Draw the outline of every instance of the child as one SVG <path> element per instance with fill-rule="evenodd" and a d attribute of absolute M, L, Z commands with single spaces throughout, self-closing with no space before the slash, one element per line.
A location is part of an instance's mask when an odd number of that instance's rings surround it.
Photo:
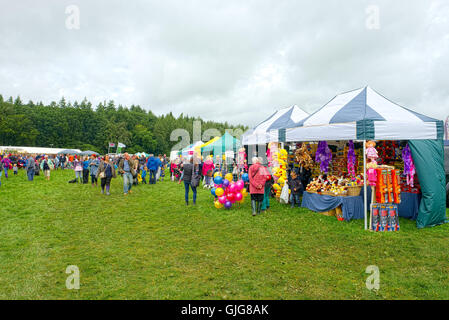
<path fill-rule="evenodd" d="M 233 165 L 233 169 L 232 173 L 233 175 L 233 179 L 234 181 L 238 181 L 239 179 L 239 170 L 236 162 L 234 161 Z"/>
<path fill-rule="evenodd" d="M 146 179 L 147 170 L 146 166 L 142 165 L 141 168 L 141 174 L 142 182 L 145 184 L 147 184 Z"/>
<path fill-rule="evenodd" d="M 291 178 L 288 184 L 291 191 L 290 201 L 291 203 L 291 208 L 293 208 L 295 204 L 295 202 L 297 203 L 299 208 L 301 206 L 300 199 L 300 195 L 302 194 L 303 188 L 301 181 L 298 177 L 295 171 L 291 171 Z"/>
<path fill-rule="evenodd" d="M 13 171 L 14 175 L 17 175 L 18 173 L 18 168 L 17 164 L 14 164 Z"/>

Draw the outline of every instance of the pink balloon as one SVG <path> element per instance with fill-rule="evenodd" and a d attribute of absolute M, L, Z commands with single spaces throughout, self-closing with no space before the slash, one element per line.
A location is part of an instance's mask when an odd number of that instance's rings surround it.
<path fill-rule="evenodd" d="M 236 185 L 237 184 L 233 183 L 229 186 L 229 191 L 230 193 L 234 193 L 239 190 L 236 190 Z"/>
<path fill-rule="evenodd" d="M 238 191 L 242 190 L 244 187 L 244 182 L 241 180 L 240 180 L 236 183 L 237 191 Z"/>
<path fill-rule="evenodd" d="M 220 197 L 219 196 L 218 200 L 221 204 L 225 204 L 225 203 L 227 200 L 226 196 L 224 195 Z"/>
<path fill-rule="evenodd" d="M 243 195 L 239 192 L 235 194 L 235 200 L 237 201 L 241 201 L 243 199 Z"/>

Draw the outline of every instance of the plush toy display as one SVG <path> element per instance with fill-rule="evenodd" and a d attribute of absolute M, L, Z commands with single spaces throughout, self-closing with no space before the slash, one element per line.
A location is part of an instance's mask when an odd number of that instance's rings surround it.
<path fill-rule="evenodd" d="M 300 148 L 296 149 L 295 154 L 295 159 L 299 166 L 299 167 L 303 167 L 305 169 L 311 169 L 313 166 L 313 161 L 310 155 L 307 150 L 306 144 L 304 143 L 303 143 Z"/>

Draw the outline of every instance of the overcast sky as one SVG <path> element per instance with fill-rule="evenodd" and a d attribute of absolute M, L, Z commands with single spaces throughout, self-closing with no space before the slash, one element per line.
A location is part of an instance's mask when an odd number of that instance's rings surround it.
<path fill-rule="evenodd" d="M 178 0 L 174 1 L 50 0 L 0 0 L 0 93 L 7 97 L 20 95 L 23 101 L 59 101 L 62 96 L 71 101 L 87 98 L 95 104 L 110 99 L 124 105 L 138 104 L 159 114 L 171 111 L 177 115 L 183 113 L 208 119 L 252 126 L 270 116 L 277 109 L 295 104 L 312 113 L 338 93 L 368 85 L 395 102 L 427 115 L 441 119 L 449 115 L 449 1 L 400 1 L 358 0 L 282 1 Z M 72 10 L 66 15 L 66 7 L 74 4 L 79 8 L 80 20 L 79 29 L 69 29 L 75 22 Z"/>

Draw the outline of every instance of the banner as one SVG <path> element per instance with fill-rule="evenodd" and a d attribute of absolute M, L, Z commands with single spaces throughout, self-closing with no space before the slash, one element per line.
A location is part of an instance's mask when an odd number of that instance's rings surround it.
<path fill-rule="evenodd" d="M 115 143 L 111 142 L 109 142 L 109 148 L 111 148 L 115 147 Z"/>

